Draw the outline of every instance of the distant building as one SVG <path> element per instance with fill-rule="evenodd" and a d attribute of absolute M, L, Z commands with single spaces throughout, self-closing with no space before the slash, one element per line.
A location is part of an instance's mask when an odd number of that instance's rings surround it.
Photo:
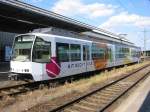
<path fill-rule="evenodd" d="M 10 55 L 9 55 L 11 51 L 12 46 L 14 38 L 16 34 L 17 33 L 13 33 L 5 32 L 0 31 L 0 61 L 9 61 L 10 57 Z"/>
<path fill-rule="evenodd" d="M 150 50 L 145 50 L 147 51 L 143 51 L 143 52 L 145 55 L 146 56 L 150 56 Z"/>

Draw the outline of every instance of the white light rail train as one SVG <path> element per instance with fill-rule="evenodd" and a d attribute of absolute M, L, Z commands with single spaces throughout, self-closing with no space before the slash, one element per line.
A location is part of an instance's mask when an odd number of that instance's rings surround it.
<path fill-rule="evenodd" d="M 15 37 L 14 41 L 11 61 L 10 66 L 11 70 L 11 74 L 8 76 L 12 78 L 20 76 L 29 77 L 30 77 L 35 81 L 49 80 L 50 79 L 65 77 L 78 74 L 102 69 L 115 66 L 131 63 L 140 61 L 140 48 L 133 45 L 123 43 L 123 41 L 118 42 L 112 41 L 111 42 L 106 40 L 101 42 L 101 38 L 94 39 L 92 40 L 75 38 L 50 34 L 36 33 L 28 33 L 26 34 L 22 34 Z"/>

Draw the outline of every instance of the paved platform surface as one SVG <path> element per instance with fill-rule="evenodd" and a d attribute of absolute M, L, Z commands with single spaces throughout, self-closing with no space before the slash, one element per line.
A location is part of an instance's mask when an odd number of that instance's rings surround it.
<path fill-rule="evenodd" d="M 113 111 L 116 112 L 150 112 L 150 76 L 139 86 L 141 87 L 139 87 L 126 99 L 124 100 L 116 110 Z"/>
<path fill-rule="evenodd" d="M 140 112 L 150 112 L 150 90 L 146 98 L 139 111 Z"/>

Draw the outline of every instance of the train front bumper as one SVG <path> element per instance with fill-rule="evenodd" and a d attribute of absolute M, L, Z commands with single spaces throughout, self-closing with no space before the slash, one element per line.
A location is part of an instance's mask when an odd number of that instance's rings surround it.
<path fill-rule="evenodd" d="M 11 71 L 10 69 L 11 73 L 15 74 L 19 73 L 17 74 L 31 74 L 31 62 L 23 62 L 11 61 L 10 65 Z"/>

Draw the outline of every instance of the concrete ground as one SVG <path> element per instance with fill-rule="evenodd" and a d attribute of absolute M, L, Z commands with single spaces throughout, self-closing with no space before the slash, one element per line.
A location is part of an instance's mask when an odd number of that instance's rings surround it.
<path fill-rule="evenodd" d="M 120 104 L 116 110 L 113 111 L 116 112 L 150 112 L 150 76 L 140 85 L 141 86 L 137 88 L 127 99 Z"/>

